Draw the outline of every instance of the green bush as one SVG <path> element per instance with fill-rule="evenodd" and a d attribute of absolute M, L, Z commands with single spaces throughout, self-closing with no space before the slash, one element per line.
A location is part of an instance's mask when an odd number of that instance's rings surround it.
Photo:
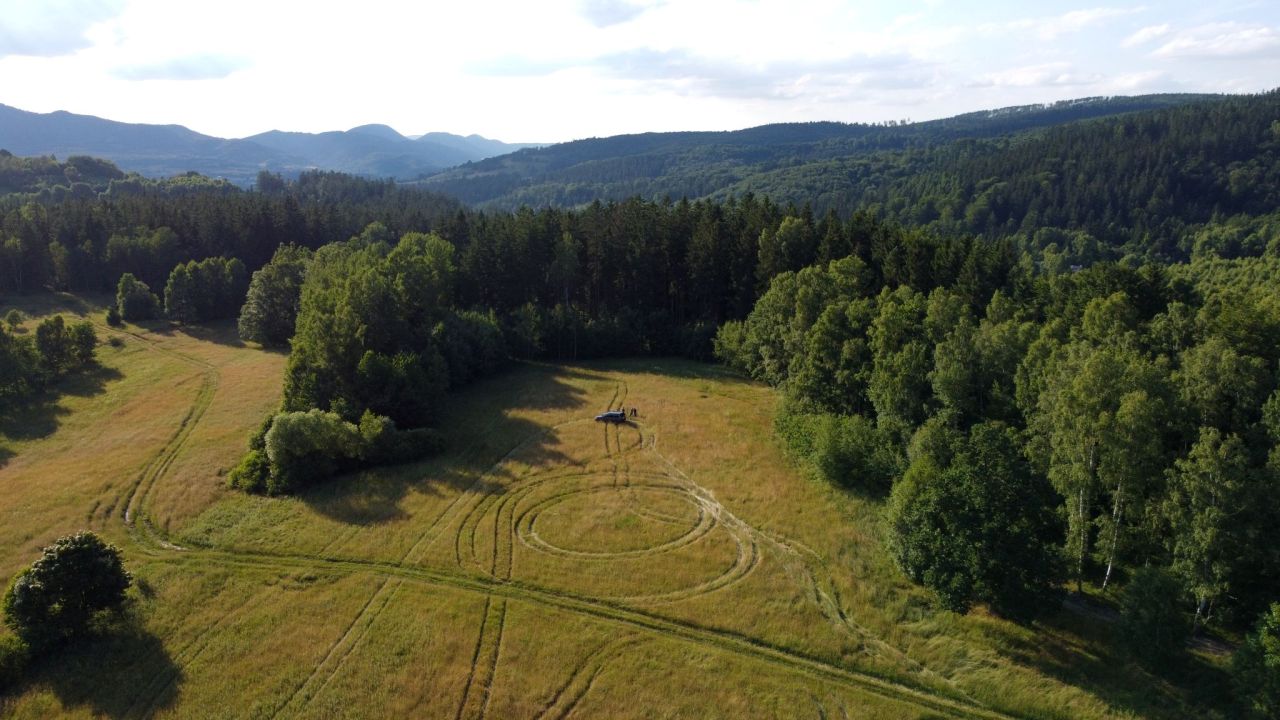
<path fill-rule="evenodd" d="M 945 608 L 962 613 L 975 603 L 984 602 L 1002 616 L 1026 620 L 1053 608 L 1057 602 L 1056 586 L 1060 572 L 1056 546 L 1062 532 L 1053 512 L 1057 499 L 1048 481 L 1032 472 L 1023 456 L 1016 432 L 995 422 L 975 426 L 949 465 L 942 467 L 927 453 L 919 453 L 901 481 L 894 486 L 888 509 L 891 549 L 900 567 L 912 580 L 932 589 Z"/>
<path fill-rule="evenodd" d="M 265 492 L 270 474 L 270 462 L 265 452 L 261 449 L 251 449 L 241 460 L 239 464 L 228 473 L 228 483 L 230 487 L 254 493 Z"/>
<path fill-rule="evenodd" d="M 884 438 L 872 421 L 859 415 L 843 416 L 824 415 L 819 418 L 812 454 L 814 464 L 825 479 L 841 486 L 875 493 L 886 492 L 898 472 L 898 461 L 890 443 Z"/>
<path fill-rule="evenodd" d="M 106 309 L 105 320 L 109 326 L 118 327 L 122 325 L 122 320 L 121 315 L 117 306 L 113 304 Z"/>
<path fill-rule="evenodd" d="M 712 352 L 715 358 L 723 363 L 740 371 L 749 373 L 751 369 L 751 363 L 747 347 L 746 324 L 741 321 L 728 321 L 721 325 L 717 331 L 712 341 Z"/>
<path fill-rule="evenodd" d="M 431 421 L 448 385 L 449 374 L 444 359 L 433 349 L 424 354 L 400 353 L 391 356 L 366 350 L 357 367 L 355 381 L 356 395 L 347 399 L 356 411 L 360 412 L 361 405 L 377 414 L 388 416 L 400 424 L 410 426 L 421 426 Z"/>
<path fill-rule="evenodd" d="M 1144 660 L 1158 664 L 1168 663 L 1182 651 L 1190 630 L 1183 608 L 1183 592 L 1181 583 L 1172 575 L 1163 569 L 1147 566 L 1136 571 L 1121 595 L 1121 621 L 1119 627 L 1121 637 L 1133 653 Z"/>
<path fill-rule="evenodd" d="M 1243 712 L 1250 717 L 1270 719 L 1280 718 L 1280 603 L 1273 603 L 1268 611 L 1259 620 L 1254 630 L 1236 652 L 1232 659 L 1232 674 L 1236 689 L 1236 696 L 1241 703 Z"/>
<path fill-rule="evenodd" d="M 285 412 L 275 417 L 265 437 L 265 450 L 271 467 L 266 487 L 269 494 L 288 493 L 332 475 L 361 457 L 362 439 L 358 428 L 335 413 L 313 409 L 306 412 Z"/>
<path fill-rule="evenodd" d="M 17 636 L 6 635 L 0 637 L 0 694 L 17 685 L 21 680 L 30 656 L 29 646 Z"/>
<path fill-rule="evenodd" d="M 443 446 L 443 438 L 436 430 L 422 428 L 399 430 L 392 419 L 365 410 L 358 425 L 347 422 L 338 413 L 313 410 L 306 412 L 286 412 L 267 418 L 250 441 L 250 449 L 228 476 L 228 486 L 248 492 L 263 492 L 274 495 L 291 493 L 340 472 L 366 465 L 396 464 L 414 461 L 439 452 Z"/>
<path fill-rule="evenodd" d="M 5 622 L 31 648 L 39 650 L 84 634 L 95 616 L 101 611 L 121 608 L 132 579 L 122 564 L 119 549 L 105 543 L 95 533 L 84 531 L 58 540 L 44 549 L 42 557 L 13 579 L 3 600 Z"/>
<path fill-rule="evenodd" d="M 871 420 L 858 415 L 840 416 L 810 412 L 800 404 L 791 401 L 775 417 L 775 430 L 792 456 L 810 462 L 824 479 L 840 486 L 875 493 L 885 492 L 899 472 L 901 461 L 893 447 Z"/>
<path fill-rule="evenodd" d="M 266 436 L 275 418 L 275 414 L 269 414 L 260 423 L 258 428 L 250 438 L 249 446 L 251 450 L 260 450 L 265 451 L 266 445 Z"/>
<path fill-rule="evenodd" d="M 140 281 L 130 273 L 123 273 L 117 285 L 116 304 L 120 315 L 123 320 L 133 322 L 155 318 L 160 305 L 159 300 L 146 284 Z"/>
<path fill-rule="evenodd" d="M 396 464 L 414 461 L 435 454 L 443 448 L 443 439 L 437 431 L 424 428 L 398 430 L 391 419 L 366 411 L 360 420 L 359 429 L 363 443 L 361 456 L 368 462 L 374 464 Z"/>

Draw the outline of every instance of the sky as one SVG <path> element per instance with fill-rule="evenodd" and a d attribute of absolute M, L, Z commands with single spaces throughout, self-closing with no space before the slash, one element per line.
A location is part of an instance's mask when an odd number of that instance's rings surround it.
<path fill-rule="evenodd" d="M 1280 0 L 1225 2 L 1182 0 L 1111 3 L 912 0 L 849 3 L 824 0 L 415 0 L 305 0 L 0 0 L 0 102 L 32 112 L 64 110 L 128 122 L 175 123 L 217 137 L 243 137 L 272 129 L 319 132 L 382 122 L 407 135 L 439 130 L 516 142 L 552 142 L 648 131 L 739 129 L 773 122 L 925 120 L 978 110 L 1092 96 L 1176 92 L 1258 92 L 1280 86 Z"/>

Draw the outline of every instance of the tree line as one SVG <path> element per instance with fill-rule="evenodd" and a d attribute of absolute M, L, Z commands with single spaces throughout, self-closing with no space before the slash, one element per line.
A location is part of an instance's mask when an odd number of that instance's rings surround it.
<path fill-rule="evenodd" d="M 725 322 L 715 339 L 718 358 L 783 390 L 788 401 L 776 424 L 785 443 L 832 481 L 865 493 L 887 495 L 893 549 L 906 574 L 933 588 L 947 607 L 986 603 L 1012 616 L 1033 615 L 1063 581 L 1105 588 L 1133 570 L 1150 564 L 1172 574 L 1196 624 L 1213 617 L 1248 624 L 1280 594 L 1280 557 L 1266 537 L 1280 517 L 1273 499 L 1280 486 L 1280 393 L 1277 389 L 1280 260 L 1273 256 L 1228 260 L 1207 257 L 1185 265 L 1101 262 L 1076 271 L 1041 272 L 1025 253 L 1015 261 L 997 264 L 976 293 L 962 274 L 940 273 L 901 283 L 876 281 L 874 270 L 856 256 L 778 274 L 746 320 Z M 945 255 L 947 242 L 937 241 L 932 257 Z"/>
<path fill-rule="evenodd" d="M 275 494 L 292 492 L 337 472 L 367 464 L 403 462 L 434 453 L 441 445 L 438 434 L 430 428 L 446 391 L 497 370 L 509 357 L 503 334 L 495 314 L 462 310 L 455 305 L 456 248 L 437 234 L 407 233 L 397 238 L 376 222 L 352 239 L 320 248 L 313 255 L 292 247 L 282 248 L 268 265 L 254 274 L 238 325 L 243 336 L 273 342 L 289 334 L 290 350 L 280 411 L 266 420 L 251 442 L 249 452 L 229 477 L 232 486 Z M 284 314 L 296 308 L 296 316 Z"/>

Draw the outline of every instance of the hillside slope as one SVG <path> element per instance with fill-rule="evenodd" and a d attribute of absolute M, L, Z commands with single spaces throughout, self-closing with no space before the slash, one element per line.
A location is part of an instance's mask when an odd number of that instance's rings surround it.
<path fill-rule="evenodd" d="M 473 204 L 502 208 L 530 205 L 577 205 L 599 199 L 620 199 L 637 195 L 648 198 L 707 197 L 766 173 L 828 160 L 944 144 L 957 140 L 991 138 L 1093 118 L 1177 106 L 1216 98 L 1204 95 L 1151 95 L 1138 97 L 1092 98 L 971 113 L 941 120 L 901 125 L 875 125 L 826 122 L 767 125 L 733 132 L 696 132 L 654 133 L 587 139 L 536 149 L 527 149 L 450 169 L 423 181 L 426 185 Z M 774 199 L 796 199 L 784 187 Z"/>

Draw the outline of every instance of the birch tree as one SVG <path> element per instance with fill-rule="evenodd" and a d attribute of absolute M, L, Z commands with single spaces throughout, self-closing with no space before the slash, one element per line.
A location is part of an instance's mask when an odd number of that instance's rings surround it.
<path fill-rule="evenodd" d="M 1169 473 L 1169 492 L 1164 509 L 1171 531 L 1169 543 L 1173 558 L 1172 568 L 1197 601 L 1195 625 L 1206 619 L 1215 600 L 1226 591 L 1233 557 L 1233 520 L 1243 509 L 1249 471 L 1245 447 L 1238 436 L 1224 434 L 1216 428 L 1201 428 L 1199 438 L 1186 457 L 1176 461 Z"/>

